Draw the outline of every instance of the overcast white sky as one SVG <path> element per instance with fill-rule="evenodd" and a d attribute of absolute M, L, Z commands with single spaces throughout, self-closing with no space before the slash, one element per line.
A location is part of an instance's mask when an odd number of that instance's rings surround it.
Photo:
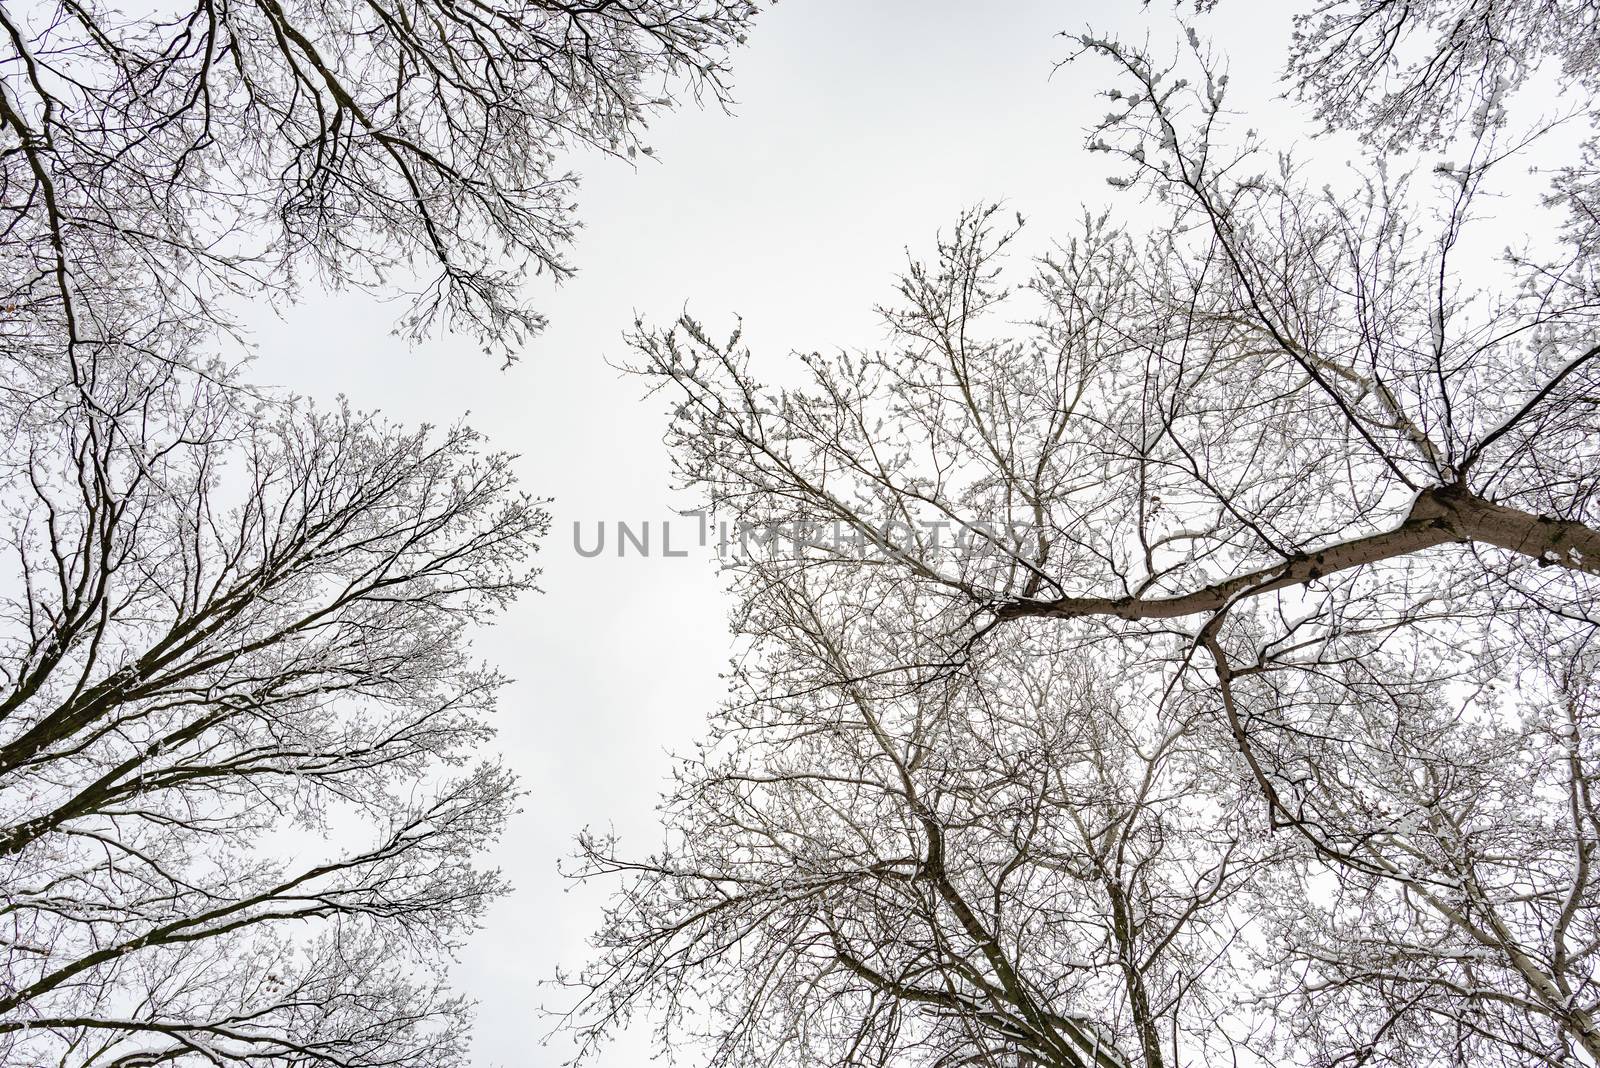
<path fill-rule="evenodd" d="M 1106 185 L 1101 162 L 1081 151 L 1083 126 L 1105 111 L 1103 69 L 1051 69 L 1067 50 L 1060 31 L 1094 28 L 1177 41 L 1170 5 L 1124 0 L 785 0 L 764 16 L 735 64 L 737 114 L 688 110 L 659 122 L 652 136 L 657 156 L 634 171 L 611 160 L 575 159 L 585 176 L 577 278 L 541 298 L 553 324 L 509 372 L 461 339 L 412 348 L 388 334 L 395 309 L 352 298 L 318 298 L 256 328 L 260 352 L 252 378 L 326 400 L 341 394 L 406 422 L 449 422 L 465 411 L 496 446 L 519 452 L 526 488 L 554 500 L 555 525 L 542 553 L 544 594 L 526 600 L 477 642 L 482 654 L 518 678 L 502 699 L 500 746 L 530 793 L 496 857 L 518 888 L 494 909 L 456 972 L 458 985 L 481 1001 L 475 1062 L 482 1066 L 556 1065 L 566 1058 L 559 1041 L 542 1050 L 536 1005 L 562 996 L 544 985 L 558 964 L 578 965 L 600 904 L 598 892 L 569 890 L 555 869 L 580 826 L 612 824 L 642 852 L 656 843 L 653 807 L 674 751 L 686 747 L 722 694 L 717 676 L 731 650 L 720 583 L 708 558 L 582 558 L 573 550 L 572 523 L 669 518 L 675 505 L 661 441 L 665 408 L 607 365 L 625 357 L 621 336 L 636 314 L 667 320 L 686 303 L 719 334 L 740 312 L 755 350 L 774 368 L 793 350 L 871 347 L 884 336 L 871 307 L 886 298 L 907 246 L 922 251 L 964 205 L 1000 197 L 1029 218 L 1025 248 L 1042 252 L 1088 206 L 1138 213 L 1138 205 Z M 1235 0 L 1199 24 L 1231 57 L 1235 100 L 1268 97 L 1290 32 L 1285 11 L 1269 0 Z M 596 1062 L 604 1068 L 632 1068 L 648 1056 L 641 1027 Z M 1282 123 L 1282 110 L 1251 110 L 1253 124 Z"/>

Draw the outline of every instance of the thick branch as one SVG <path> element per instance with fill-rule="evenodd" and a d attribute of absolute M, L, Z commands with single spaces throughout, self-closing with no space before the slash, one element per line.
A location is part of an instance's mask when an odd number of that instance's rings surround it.
<path fill-rule="evenodd" d="M 995 613 L 1000 620 L 1028 617 L 1069 618 L 1104 615 L 1131 620 L 1168 619 L 1221 610 L 1240 598 L 1309 583 L 1328 575 L 1385 560 L 1403 557 L 1442 544 L 1455 542 L 1491 545 L 1556 566 L 1600 575 L 1600 532 L 1580 522 L 1553 519 L 1500 505 L 1452 488 L 1436 488 L 1419 493 L 1405 521 L 1395 529 L 1289 556 L 1280 564 L 1248 573 L 1186 593 L 1162 597 L 1064 597 L 1048 600 L 1013 599 L 1000 604 Z"/>

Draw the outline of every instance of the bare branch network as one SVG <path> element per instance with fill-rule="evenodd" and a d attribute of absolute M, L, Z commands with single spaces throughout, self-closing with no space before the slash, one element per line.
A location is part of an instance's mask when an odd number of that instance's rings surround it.
<path fill-rule="evenodd" d="M 882 314 L 894 340 L 881 351 L 802 356 L 784 388 L 763 386 L 737 330 L 725 341 L 691 318 L 635 332 L 635 368 L 674 404 L 667 444 L 702 505 L 752 527 L 840 523 L 861 532 L 1016 522 L 1037 536 L 976 555 L 925 536 L 869 559 L 828 550 L 759 554 L 730 564 L 743 650 L 709 739 L 677 768 L 660 850 L 643 856 L 602 835 L 582 839 L 573 874 L 618 887 L 563 1018 L 590 1053 L 634 1016 L 651 1020 L 662 1048 L 704 1048 L 708 1063 L 1113 1068 L 1219 1065 L 1565 1066 L 1600 1063 L 1599 807 L 1600 293 L 1594 136 L 1528 197 L 1512 178 L 1562 127 L 1595 117 L 1600 7 L 1591 2 L 1329 0 L 1299 20 L 1289 65 L 1294 86 L 1360 166 L 1329 182 L 1226 110 L 1227 74 L 1195 28 L 1173 27 L 1174 49 L 1082 34 L 1068 58 L 1112 74 L 1086 147 L 1116 163 L 1112 182 L 1156 219 L 1138 228 L 1089 211 L 1077 232 L 1020 271 L 1012 247 L 1021 224 L 991 205 L 964 213 L 929 261 L 912 261 Z M 1522 119 L 1530 88 L 1553 74 L 1566 82 L 1558 114 Z M 1508 251 L 1490 208 L 1516 225 Z"/>
<path fill-rule="evenodd" d="M 0 2 L 0 420 L 7 443 L 0 474 L 0 922 L 0 1064 L 76 1068 L 245 1065 L 278 1068 L 456 1068 L 467 1063 L 472 1006 L 445 982 L 452 953 L 507 884 L 482 858 L 518 801 L 515 777 L 490 754 L 491 714 L 505 678 L 471 654 L 471 634 L 535 581 L 530 559 L 549 517 L 516 483 L 513 460 L 458 424 L 407 430 L 339 404 L 328 411 L 249 386 L 229 357 L 241 300 L 288 302 L 306 285 L 409 295 L 402 331 L 457 330 L 508 356 L 545 321 L 524 292 L 528 275 L 566 276 L 575 220 L 569 150 L 647 154 L 646 123 L 682 96 L 726 101 L 726 57 L 756 10 L 745 0 L 545 2 L 190 0 L 126 10 L 95 0 Z"/>
<path fill-rule="evenodd" d="M 503 883 L 473 859 L 497 834 L 516 797 L 508 771 L 475 754 L 503 678 L 471 659 L 463 634 L 530 585 L 525 558 L 547 520 L 539 506 L 514 492 L 509 456 L 481 453 L 470 430 L 404 432 L 347 411 L 242 408 L 236 392 L 176 375 L 135 385 L 105 416 L 61 423 L 54 441 L 35 434 L 8 479 L 6 548 L 18 578 L 8 584 L 0 756 L 5 983 L 0 995 L 0 1049 L 7 1064 L 454 1064 L 465 1051 L 466 1006 L 443 986 L 439 967 Z"/>
<path fill-rule="evenodd" d="M 726 100 L 725 55 L 755 12 L 749 0 L 500 3 L 204 0 L 157 6 L 137 18 L 100 3 L 42 0 L 0 10 L 0 201 L 4 206 L 0 341 L 20 349 L 161 343 L 174 331 L 228 322 L 227 295 L 289 294 L 308 277 L 320 286 L 413 287 L 402 330 L 419 335 L 441 320 L 509 354 L 545 321 L 521 292 L 526 271 L 567 276 L 575 177 L 564 169 L 563 153 L 580 146 L 633 157 L 650 118 L 684 92 Z"/>
<path fill-rule="evenodd" d="M 645 857 L 597 834 L 580 838 L 575 873 L 616 891 L 561 1017 L 587 1058 L 635 1015 L 714 1065 L 1161 1068 L 1196 1065 L 1572 1066 L 1600 1064 L 1597 573 L 1600 569 L 1600 142 L 1594 133 L 1600 6 L 1589 0 L 1324 0 L 1297 21 L 1289 84 L 1359 167 L 1330 181 L 1227 111 L 1227 73 L 1194 27 L 1173 27 L 1177 51 L 1084 33 L 1063 48 L 1114 79 L 1088 141 L 1150 226 L 1098 214 L 1019 273 L 1015 226 L 994 206 L 967 211 L 881 310 L 895 340 L 882 351 L 802 358 L 803 385 L 766 388 L 738 334 L 721 341 L 691 318 L 633 333 L 637 370 L 674 403 L 667 445 L 706 507 L 752 529 L 841 525 L 882 551 L 757 553 L 730 566 L 742 643 L 727 704 L 665 798 L 663 846 Z M 683 92 L 725 100 L 725 57 L 755 13 L 744 0 L 179 2 L 133 16 L 82 0 L 0 5 L 0 411 L 11 446 L 0 468 L 7 578 L 0 590 L 0 1062 L 83 1067 L 455 1068 L 467 1061 L 471 1006 L 448 989 L 444 966 L 505 882 L 481 861 L 517 800 L 513 775 L 485 755 L 501 675 L 472 657 L 469 636 L 535 581 L 528 562 L 549 518 L 466 426 L 411 429 L 250 390 L 224 356 L 237 299 L 292 300 L 298 279 L 412 296 L 402 330 L 459 329 L 506 353 L 543 322 L 520 288 L 528 272 L 563 276 L 574 222 L 566 150 L 644 151 L 643 124 Z M 1587 121 L 1589 133 L 1531 194 L 1511 176 Z M 1027 530 L 966 553 L 936 531 Z M 1520 211 L 1508 250 L 1490 209 Z M 1553 113 L 1524 114 L 1552 84 Z"/>

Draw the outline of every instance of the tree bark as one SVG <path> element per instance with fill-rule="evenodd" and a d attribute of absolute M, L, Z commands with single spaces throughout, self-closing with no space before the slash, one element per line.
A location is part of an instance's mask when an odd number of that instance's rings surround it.
<path fill-rule="evenodd" d="M 1248 573 L 1186 593 L 1154 597 L 1065 597 L 1047 600 L 1020 598 L 1000 602 L 995 611 L 1000 620 L 1030 617 L 1065 618 L 1108 616 L 1130 620 L 1170 619 L 1219 610 L 1238 599 L 1314 581 L 1324 576 L 1449 543 L 1487 544 L 1538 560 L 1542 564 L 1600 575 L 1600 531 L 1578 522 L 1538 515 L 1495 503 L 1454 487 L 1439 487 L 1420 492 L 1403 523 L 1392 530 L 1291 555 L 1280 564 Z"/>

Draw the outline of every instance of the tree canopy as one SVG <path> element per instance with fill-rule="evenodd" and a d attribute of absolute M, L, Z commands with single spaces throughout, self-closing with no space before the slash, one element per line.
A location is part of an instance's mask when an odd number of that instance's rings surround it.
<path fill-rule="evenodd" d="M 530 560 L 549 517 L 518 485 L 512 456 L 488 448 L 467 425 L 402 428 L 343 402 L 322 408 L 245 380 L 228 339 L 243 301 L 286 302 L 310 286 L 410 295 L 402 331 L 459 330 L 510 357 L 543 322 L 524 285 L 529 272 L 564 277 L 574 228 L 572 151 L 647 154 L 646 123 L 686 94 L 726 102 L 726 58 L 756 10 L 747 0 L 609 0 L 603 3 L 189 0 L 124 8 L 97 0 L 43 0 L 0 7 L 0 429 L 8 443 L 0 478 L 0 846 L 0 1062 L 107 1068 L 202 1065 L 453 1068 L 466 1063 L 472 1006 L 447 984 L 450 957 L 507 882 L 481 859 L 518 803 L 516 778 L 487 749 L 502 675 L 473 656 L 471 634 L 535 582 Z"/>
<path fill-rule="evenodd" d="M 1518 89 L 1560 65 L 1576 117 L 1593 116 L 1593 4 L 1332 2 L 1299 20 L 1288 74 L 1318 116 L 1366 142 L 1352 179 L 1321 183 L 1301 157 L 1236 120 L 1223 66 L 1193 26 L 1174 30 L 1175 50 L 1083 33 L 1066 58 L 1109 71 L 1108 113 L 1087 132 L 1087 149 L 1115 162 L 1112 184 L 1158 217 L 1138 227 L 1093 210 L 1054 250 L 1019 268 L 1010 213 L 989 205 L 964 213 L 930 258 L 912 260 L 882 313 L 893 340 L 880 350 L 799 356 L 798 384 L 765 387 L 738 331 L 723 339 L 692 318 L 635 333 L 636 368 L 675 405 L 667 437 L 684 483 L 737 524 L 785 534 L 728 563 L 742 643 L 733 697 L 666 797 L 663 847 L 643 856 L 604 836 L 582 840 L 578 875 L 621 878 L 568 1022 L 593 1046 L 634 1013 L 649 1013 L 665 1046 L 702 1036 L 716 1065 L 1567 1065 L 1600 1060 L 1600 890 L 1596 886 L 1596 576 L 1600 571 L 1600 287 L 1594 255 L 1593 140 L 1532 197 L 1509 177 L 1564 119 L 1515 109 Z M 1509 197 L 1537 226 L 1501 256 L 1480 252 L 1491 204 Z"/>

